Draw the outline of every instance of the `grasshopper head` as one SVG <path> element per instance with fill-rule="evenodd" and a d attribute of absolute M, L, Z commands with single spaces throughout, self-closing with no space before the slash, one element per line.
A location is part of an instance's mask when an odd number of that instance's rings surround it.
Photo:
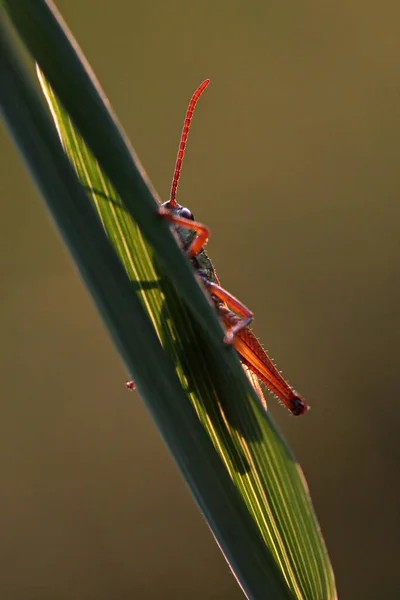
<path fill-rule="evenodd" d="M 160 205 L 165 209 L 169 210 L 174 216 L 184 218 L 190 220 L 195 220 L 193 213 L 187 208 L 182 206 L 175 201 L 170 200 Z"/>

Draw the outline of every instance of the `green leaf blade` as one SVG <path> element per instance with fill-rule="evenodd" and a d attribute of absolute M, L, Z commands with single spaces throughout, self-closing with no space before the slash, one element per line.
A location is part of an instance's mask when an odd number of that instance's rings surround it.
<path fill-rule="evenodd" d="M 136 368 L 142 394 L 229 562 L 249 597 L 297 598 L 321 600 L 336 598 L 332 571 L 300 470 L 269 416 L 263 413 L 254 394 L 246 383 L 236 357 L 222 346 L 222 336 L 210 337 L 203 320 L 196 321 L 197 312 L 187 305 L 188 285 L 184 294 L 177 293 L 162 262 L 157 261 L 160 247 L 168 258 L 169 233 L 160 230 L 157 249 L 144 226 L 139 230 L 125 197 L 117 193 L 117 187 L 92 153 L 97 143 L 83 141 L 84 135 L 71 119 L 67 96 L 61 102 L 46 81 L 41 80 L 67 155 L 73 165 L 87 197 L 94 208 L 123 267 L 132 290 L 140 302 L 164 349 L 158 364 L 135 364 L 129 348 L 122 353 L 129 369 Z M 120 302 L 120 289 L 104 290 L 111 315 L 122 310 L 126 323 L 125 331 L 121 331 L 123 319 L 117 322 L 117 336 L 135 335 L 135 324 L 129 320 L 129 306 Z M 91 120 L 91 106 L 82 80 L 74 79 L 74 69 L 65 69 L 63 87 L 74 86 L 81 80 L 81 110 L 87 120 Z M 149 389 L 151 373 L 170 381 L 163 394 Z M 167 365 L 173 365 L 181 386 L 179 394 Z M 57 49 L 57 40 L 55 36 L 55 50 L 41 64 L 44 73 Z M 140 212 L 142 197 L 134 192 L 135 212 Z M 28 23 L 29 33 L 27 43 L 32 35 L 32 24 Z M 46 3 L 37 2 L 38 11 Z M 178 252 L 179 260 L 186 260 Z M 206 326 L 213 328 L 213 320 Z M 91 228 L 85 235 L 92 235 Z"/>

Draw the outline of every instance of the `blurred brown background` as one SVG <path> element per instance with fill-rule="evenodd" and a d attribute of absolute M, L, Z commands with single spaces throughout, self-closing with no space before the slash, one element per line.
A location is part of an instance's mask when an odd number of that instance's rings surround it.
<path fill-rule="evenodd" d="M 178 198 L 213 229 L 209 249 L 224 285 L 256 312 L 255 330 L 286 376 L 313 406 L 303 419 L 293 419 L 271 399 L 270 408 L 303 465 L 335 571 L 340 599 L 398 599 L 400 582 L 398 564 L 399 506 L 400 200 L 400 6 L 396 0 L 329 2 L 320 0 L 253 2 L 225 1 L 133 3 L 127 0 L 58 0 L 57 4 L 85 52 L 159 194 L 167 199 L 183 117 L 192 91 L 207 76 L 212 83 L 200 102 L 194 120 Z M 0 423 L 1 492 L 0 497 L 0 596 L 6 600 L 174 598 L 240 599 L 240 591 L 139 399 L 124 389 L 126 373 L 3 127 L 1 134 L 0 182 L 3 226 L 0 241 L 1 418 Z"/>

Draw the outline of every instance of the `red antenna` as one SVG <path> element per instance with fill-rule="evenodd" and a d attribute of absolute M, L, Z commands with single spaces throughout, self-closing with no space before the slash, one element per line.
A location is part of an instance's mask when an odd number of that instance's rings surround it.
<path fill-rule="evenodd" d="M 191 121 L 196 104 L 202 93 L 208 85 L 211 80 L 207 79 L 200 85 L 194 93 L 190 101 L 186 114 L 178 151 L 174 174 L 171 187 L 171 191 L 169 203 L 173 206 L 176 206 L 176 194 L 183 158 Z"/>

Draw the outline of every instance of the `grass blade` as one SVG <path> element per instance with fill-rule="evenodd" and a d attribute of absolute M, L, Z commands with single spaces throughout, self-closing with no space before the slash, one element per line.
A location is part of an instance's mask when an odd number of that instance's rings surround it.
<path fill-rule="evenodd" d="M 321 600 L 335 598 L 333 576 L 300 470 L 270 419 L 262 411 L 233 352 L 227 352 L 221 343 L 222 335 L 215 316 L 169 232 L 155 217 L 154 202 L 146 181 L 137 181 L 141 171 L 134 165 L 129 149 L 110 114 L 101 126 L 106 108 L 80 62 L 45 2 L 14 2 L 3 2 L 28 48 L 43 70 L 42 85 L 67 154 L 81 182 L 69 166 L 53 130 L 8 45 L 0 64 L 8 79 L 2 99 L 8 123 L 23 152 L 94 297 L 123 357 L 223 551 L 248 597 L 299 598 Z M 104 150 L 104 131 L 111 148 L 118 149 L 119 163 Z M 143 344 L 152 349 L 143 357 Z M 103 232 L 102 225 L 114 249 L 115 255 Z M 23 100 L 17 106 L 13 100 L 17 96 Z M 59 173 L 55 189 L 54 173 Z M 173 284 L 180 286 L 178 295 Z"/>

